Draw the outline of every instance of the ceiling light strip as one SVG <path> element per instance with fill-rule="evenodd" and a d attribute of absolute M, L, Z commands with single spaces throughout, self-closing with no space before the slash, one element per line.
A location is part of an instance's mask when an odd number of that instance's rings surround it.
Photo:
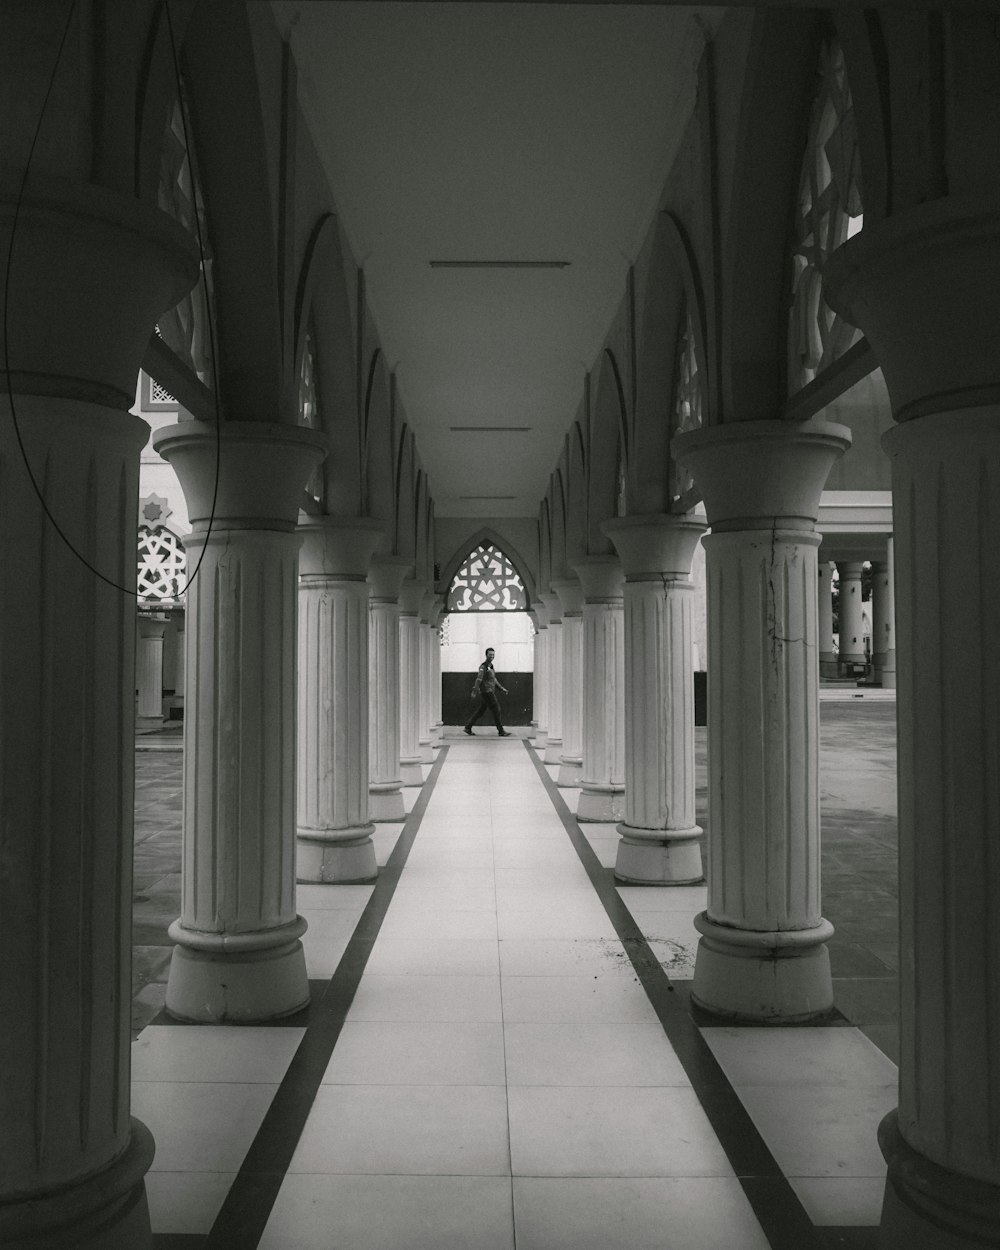
<path fill-rule="evenodd" d="M 455 425 L 449 427 L 450 431 L 455 432 L 473 432 L 477 433 L 492 432 L 530 432 L 533 427 L 525 426 L 505 426 Z"/>
<path fill-rule="evenodd" d="M 464 495 L 458 497 L 460 501 L 466 501 L 489 500 L 495 501 L 502 500 L 514 500 L 518 496 L 510 495 Z"/>
<path fill-rule="evenodd" d="M 429 263 L 432 268 L 468 269 L 562 269 L 570 266 L 571 262 L 566 260 L 431 260 Z"/>

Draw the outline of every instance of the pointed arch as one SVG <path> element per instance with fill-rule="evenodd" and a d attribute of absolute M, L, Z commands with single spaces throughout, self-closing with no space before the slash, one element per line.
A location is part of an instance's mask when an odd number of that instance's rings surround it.
<path fill-rule="evenodd" d="M 484 526 L 474 532 L 456 548 L 442 569 L 438 584 L 447 595 L 457 572 L 473 552 L 480 546 L 493 546 L 509 560 L 524 588 L 526 596 L 526 606 L 524 610 L 529 610 L 537 597 L 536 587 L 529 565 L 513 543 L 491 526 Z"/>
<path fill-rule="evenodd" d="M 619 466 L 624 462 L 627 470 L 628 460 L 627 413 L 620 374 L 614 354 L 607 348 L 600 361 L 593 396 L 591 423 L 591 448 L 588 487 L 588 553 L 593 555 L 613 553 L 613 545 L 600 529 L 601 522 L 616 516 Z"/>

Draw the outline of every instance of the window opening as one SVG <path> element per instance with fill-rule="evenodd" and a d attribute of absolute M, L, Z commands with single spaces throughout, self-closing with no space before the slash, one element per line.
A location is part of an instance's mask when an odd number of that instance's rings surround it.
<path fill-rule="evenodd" d="M 820 56 L 820 83 L 812 109 L 808 141 L 801 173 L 795 224 L 789 345 L 789 390 L 793 393 L 810 382 L 860 338 L 860 332 L 828 307 L 822 296 L 822 267 L 834 250 L 863 228 L 863 209 L 860 154 L 853 104 L 841 45 L 833 38 L 823 43 Z"/>
<path fill-rule="evenodd" d="M 454 576 L 447 597 L 446 610 L 450 612 L 493 611 L 525 611 L 527 607 L 527 596 L 522 582 L 508 557 L 498 548 L 490 544 L 479 544 L 470 554 Z"/>
<path fill-rule="evenodd" d="M 182 542 L 171 530 L 161 525 L 140 524 L 138 532 L 137 573 L 137 592 L 140 602 L 151 602 L 178 601 L 181 596 L 181 589 L 185 583 L 186 555 Z"/>
<path fill-rule="evenodd" d="M 299 373 L 297 399 L 299 424 L 315 429 L 321 429 L 318 383 L 313 333 L 310 328 L 306 333 Z M 307 493 L 319 503 L 323 504 L 324 486 L 322 464 L 315 466 L 305 487 Z"/>
<path fill-rule="evenodd" d="M 672 435 L 702 427 L 703 422 L 702 376 L 700 368 L 693 322 L 690 310 L 685 301 L 682 320 L 684 328 L 678 343 L 674 375 L 674 398 L 672 414 Z M 694 482 L 691 473 L 675 461 L 671 467 L 671 497 L 676 501 L 693 488 Z"/>

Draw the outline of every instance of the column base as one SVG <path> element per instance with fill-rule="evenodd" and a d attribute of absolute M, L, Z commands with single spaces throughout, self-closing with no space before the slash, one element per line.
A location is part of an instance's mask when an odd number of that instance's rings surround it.
<path fill-rule="evenodd" d="M 563 743 L 561 738 L 554 738 L 549 736 L 546 741 L 543 763 L 548 764 L 557 764 L 561 763 Z"/>
<path fill-rule="evenodd" d="M 323 830 L 299 829 L 297 835 L 296 878 L 299 882 L 316 883 L 358 884 L 373 881 L 377 878 L 377 864 L 371 835 L 374 831 L 374 824 L 370 823 L 351 829 Z"/>
<path fill-rule="evenodd" d="M 820 653 L 819 660 L 819 674 L 821 678 L 837 678 L 839 673 L 837 657 L 832 653 Z"/>
<path fill-rule="evenodd" d="M 175 920 L 167 932 L 177 942 L 172 955 L 165 1002 L 168 1013 L 179 1019 L 204 1023 L 252 1023 L 292 1015 L 309 1003 L 309 989 L 303 947 L 299 939 L 307 923 L 301 917 L 277 930 L 248 933 L 211 934 L 191 932 Z"/>
<path fill-rule="evenodd" d="M 704 876 L 699 838 L 703 830 L 698 825 L 685 830 L 649 830 L 632 827 L 621 823 L 617 828 L 621 838 L 618 848 L 614 876 L 617 881 L 643 884 L 686 885 L 700 882 Z"/>
<path fill-rule="evenodd" d="M 402 785 L 405 787 L 422 786 L 424 779 L 420 757 L 413 757 L 400 761 L 400 770 Z"/>
<path fill-rule="evenodd" d="M 371 786 L 369 792 L 369 818 L 373 823 L 398 822 L 405 820 L 406 814 L 403 795 L 401 791 L 402 781 L 376 786 Z"/>
<path fill-rule="evenodd" d="M 20 1250 L 150 1250 L 153 1244 L 144 1178 L 153 1160 L 155 1149 L 152 1134 L 144 1124 L 132 1117 L 130 1138 L 126 1149 L 111 1165 L 75 1184 L 50 1194 L 40 1194 L 9 1202 L 0 1202 L 0 1244 Z"/>
<path fill-rule="evenodd" d="M 777 1023 L 793 1023 L 821 1016 L 833 1007 L 833 992 L 828 949 L 824 943 L 834 934 L 833 926 L 825 919 L 812 929 L 764 932 L 735 928 L 714 923 L 704 911 L 693 922 L 702 935 L 698 946 L 691 1000 L 704 1009 L 727 1019 Z"/>
<path fill-rule="evenodd" d="M 888 1165 L 888 1170 L 878 1242 L 879 1250 L 980 1250 L 984 1247 L 1000 1245 L 1000 1187 L 949 1171 L 914 1150 L 904 1139 L 899 1131 L 897 1113 L 894 1109 L 881 1121 L 878 1133 L 879 1144 Z"/>
<path fill-rule="evenodd" d="M 559 760 L 560 768 L 556 781 L 557 786 L 567 788 L 573 788 L 581 786 L 582 776 L 582 757 L 571 757 L 561 756 Z"/>
<path fill-rule="evenodd" d="M 546 730 L 542 729 L 534 732 L 532 743 L 535 749 L 538 753 L 543 754 L 547 747 L 548 735 Z"/>
<path fill-rule="evenodd" d="M 433 740 L 429 738 L 426 740 L 421 740 L 419 746 L 421 763 L 426 764 L 433 764 L 435 759 Z"/>
<path fill-rule="evenodd" d="M 601 784 L 581 781 L 582 791 L 578 801 L 576 816 L 577 822 L 618 823 L 623 819 L 625 807 L 625 792 L 623 787 L 602 786 Z"/>

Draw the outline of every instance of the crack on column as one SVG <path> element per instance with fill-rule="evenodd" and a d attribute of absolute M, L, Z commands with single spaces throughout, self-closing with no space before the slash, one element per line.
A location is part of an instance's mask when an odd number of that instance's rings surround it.
<path fill-rule="evenodd" d="M 773 520 L 771 531 L 771 541 L 768 580 L 768 635 L 771 645 L 772 662 L 777 673 L 779 666 L 778 645 L 801 643 L 808 649 L 812 644 L 805 637 L 790 637 L 779 633 L 777 629 L 777 593 L 775 583 L 775 573 L 778 519 L 777 515 Z"/>

